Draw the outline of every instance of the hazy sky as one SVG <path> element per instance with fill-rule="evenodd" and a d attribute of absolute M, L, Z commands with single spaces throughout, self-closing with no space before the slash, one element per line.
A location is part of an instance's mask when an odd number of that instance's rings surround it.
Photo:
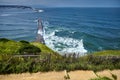
<path fill-rule="evenodd" d="M 18 5 L 40 5 L 44 6 L 57 7 L 120 7 L 120 0 L 0 0 L 0 4 L 9 4 L 13 5 L 11 4 Z"/>

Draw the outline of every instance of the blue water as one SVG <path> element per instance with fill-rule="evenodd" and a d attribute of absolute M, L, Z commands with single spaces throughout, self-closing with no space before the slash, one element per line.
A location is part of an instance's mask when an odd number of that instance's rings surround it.
<path fill-rule="evenodd" d="M 83 53 L 96 51 L 107 50 L 120 50 L 120 8 L 41 8 L 43 9 L 39 8 L 37 9 L 42 10 L 37 12 L 31 9 L 25 8 L 5 8 L 1 7 L 0 10 L 0 38 L 4 38 L 3 37 L 15 40 L 17 41 L 22 40 L 33 41 L 36 39 L 37 27 L 37 19 L 40 18 L 42 19 L 44 25 L 45 31 L 45 36 L 44 34 L 45 41 L 47 46 L 58 52 L 62 53 L 66 53 L 66 52 L 70 53 L 74 52 L 83 54 Z"/>

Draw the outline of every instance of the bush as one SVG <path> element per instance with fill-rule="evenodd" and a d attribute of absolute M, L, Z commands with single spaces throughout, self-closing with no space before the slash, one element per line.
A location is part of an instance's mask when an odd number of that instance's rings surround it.
<path fill-rule="evenodd" d="M 22 40 L 18 42 L 29 44 L 29 42 L 27 41 Z"/>
<path fill-rule="evenodd" d="M 0 38 L 0 42 L 7 42 L 11 40 L 4 38 Z"/>
<path fill-rule="evenodd" d="M 24 44 L 26 45 L 22 45 L 24 46 L 20 48 L 19 51 L 20 54 L 32 54 L 30 53 L 35 54 L 41 52 L 41 51 L 38 47 L 28 44 Z"/>

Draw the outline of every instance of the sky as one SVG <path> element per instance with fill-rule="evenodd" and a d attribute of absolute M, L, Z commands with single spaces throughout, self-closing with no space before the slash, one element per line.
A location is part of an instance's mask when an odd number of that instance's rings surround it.
<path fill-rule="evenodd" d="M 49 7 L 120 7 L 120 0 L 0 0 L 0 5 L 39 5 Z"/>

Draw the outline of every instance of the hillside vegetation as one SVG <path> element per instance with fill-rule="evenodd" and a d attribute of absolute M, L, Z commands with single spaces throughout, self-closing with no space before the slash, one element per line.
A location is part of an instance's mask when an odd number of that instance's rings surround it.
<path fill-rule="evenodd" d="M 18 42 L 16 41 L 11 40 L 3 38 L 1 38 L 0 41 L 0 54 L 7 54 L 11 55 L 16 54 L 33 54 L 48 53 L 55 53 L 55 52 L 46 46 L 40 43 L 36 42 L 28 42 L 23 40 Z"/>
<path fill-rule="evenodd" d="M 79 57 L 74 54 L 71 54 L 62 56 L 52 50 L 46 46 L 40 43 L 36 42 L 32 42 L 22 41 L 24 40 L 17 42 L 12 40 L 8 40 L 8 39 L 3 38 L 1 39 L 0 40 L 0 74 L 18 73 L 29 72 L 47 71 L 59 71 L 64 70 L 66 69 L 67 71 L 78 70 L 90 70 L 97 71 L 107 69 L 111 69 L 109 70 L 116 69 L 120 69 L 120 51 L 118 50 L 110 50 L 97 52 L 93 53 L 83 56 Z M 23 56 L 26 55 L 28 56 Z M 33 56 L 30 56 L 31 55 Z"/>
<path fill-rule="evenodd" d="M 120 50 L 107 50 L 103 51 L 95 52 L 93 54 L 96 56 L 120 56 Z"/>

